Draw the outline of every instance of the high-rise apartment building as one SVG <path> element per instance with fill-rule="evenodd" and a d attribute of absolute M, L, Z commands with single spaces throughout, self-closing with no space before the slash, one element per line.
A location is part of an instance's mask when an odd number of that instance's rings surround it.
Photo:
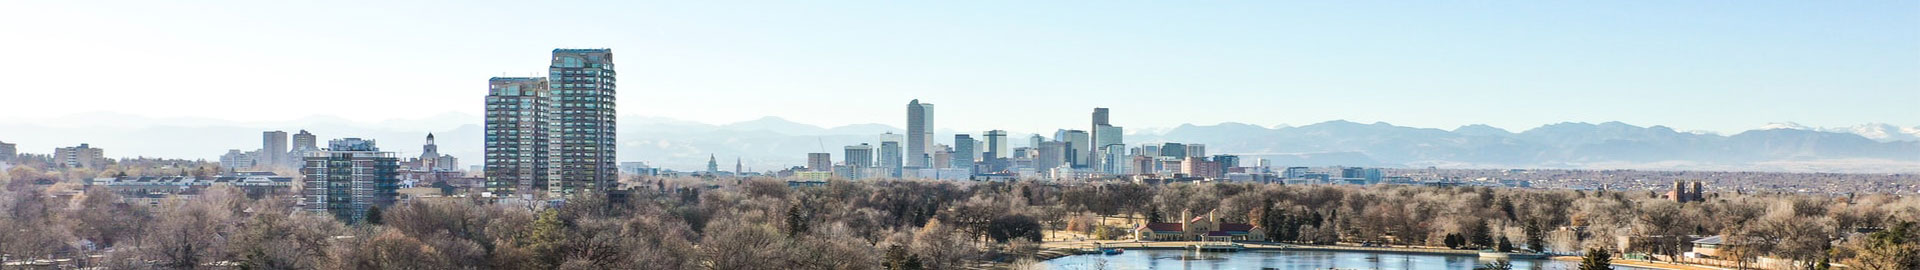
<path fill-rule="evenodd" d="M 105 165 L 104 150 L 99 148 L 93 148 L 88 144 L 83 143 L 75 147 L 63 147 L 55 149 L 54 161 L 69 168 L 98 168 Z"/>
<path fill-rule="evenodd" d="M 292 136 L 292 144 L 290 149 L 296 152 L 303 149 L 310 151 L 319 149 L 317 146 L 317 136 L 305 130 L 301 130 Z M 302 158 L 305 156 L 294 156 L 297 158 Z"/>
<path fill-rule="evenodd" d="M 249 168 L 254 166 L 255 159 L 250 155 L 237 149 L 231 149 L 220 157 L 220 163 L 222 168 L 233 170 Z"/>
<path fill-rule="evenodd" d="M 957 134 L 954 138 L 954 147 L 949 166 L 951 168 L 964 169 L 971 173 L 975 164 L 974 154 L 977 140 L 972 139 L 970 135 L 966 134 Z"/>
<path fill-rule="evenodd" d="M 873 146 L 862 142 L 861 144 L 844 147 L 844 163 L 849 166 L 856 168 L 873 168 Z"/>
<path fill-rule="evenodd" d="M 907 126 L 906 167 L 913 168 L 926 168 L 931 167 L 935 132 L 934 125 L 934 108 L 932 103 L 922 103 L 915 99 L 907 105 Z"/>
<path fill-rule="evenodd" d="M 279 167 L 293 165 L 288 155 L 289 153 L 288 140 L 288 133 L 281 131 L 265 131 L 263 134 L 263 142 L 260 151 L 260 163 L 268 166 Z"/>
<path fill-rule="evenodd" d="M 0 162 L 10 161 L 18 155 L 17 149 L 17 145 L 15 144 L 0 142 Z"/>
<path fill-rule="evenodd" d="M 305 130 L 301 130 L 297 133 L 292 135 L 291 143 L 288 155 L 291 162 L 298 163 L 302 162 L 307 153 L 320 150 L 317 144 L 317 136 Z M 298 164 L 293 164 L 297 166 Z"/>
<path fill-rule="evenodd" d="M 611 49 L 554 49 L 552 55 L 548 79 L 556 108 L 554 114 L 559 120 L 557 124 L 559 149 L 554 158 L 559 160 L 559 180 L 549 183 L 548 192 L 555 195 L 582 194 L 597 191 L 604 191 L 617 181 L 616 136 L 616 74 Z"/>
<path fill-rule="evenodd" d="M 377 206 L 386 207 L 392 205 L 397 195 L 399 163 L 397 155 L 391 152 L 380 152 L 373 141 L 354 138 L 331 140 L 327 149 L 311 153 L 305 157 L 301 172 L 306 177 L 302 199 L 307 211 L 326 213 L 351 225 L 364 221 L 369 207 Z"/>
<path fill-rule="evenodd" d="M 830 172 L 834 168 L 830 157 L 830 153 L 808 153 L 807 169 L 811 171 L 822 172 L 820 171 Z"/>
<path fill-rule="evenodd" d="M 984 133 L 986 143 L 982 158 L 984 160 L 990 160 L 1011 157 L 1010 147 L 1007 140 L 1007 132 L 1003 130 L 989 130 Z"/>
<path fill-rule="evenodd" d="M 496 196 L 522 195 L 527 196 L 544 195 L 549 183 L 558 176 L 558 160 L 555 155 L 560 145 L 555 141 L 559 126 L 554 116 L 553 95 L 547 78 L 505 77 L 490 78 L 485 112 L 484 143 L 485 156 L 483 169 L 486 180 L 486 191 Z"/>

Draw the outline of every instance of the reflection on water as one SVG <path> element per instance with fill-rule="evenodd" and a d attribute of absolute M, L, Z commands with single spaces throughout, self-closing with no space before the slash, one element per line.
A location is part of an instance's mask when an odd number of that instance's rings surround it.
<path fill-rule="evenodd" d="M 1269 268 L 1278 269 L 1468 269 L 1491 261 L 1483 261 L 1474 256 L 1421 255 L 1359 252 L 1310 251 L 1249 251 L 1233 253 L 1203 253 L 1196 257 L 1192 251 L 1168 250 L 1129 250 L 1125 253 L 1117 255 L 1077 255 L 1050 260 L 1043 263 L 1048 269 L 1241 269 L 1257 270 Z M 1545 260 L 1521 260 L 1512 262 L 1514 269 L 1548 270 L 1577 269 L 1577 263 Z M 1636 269 L 1617 266 L 1616 269 Z"/>

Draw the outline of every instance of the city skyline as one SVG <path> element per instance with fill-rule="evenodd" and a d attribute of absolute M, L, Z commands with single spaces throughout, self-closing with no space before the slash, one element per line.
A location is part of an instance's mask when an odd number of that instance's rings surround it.
<path fill-rule="evenodd" d="M 47 79 L 23 81 L 16 87 L 62 91 L 18 91 L 25 99 L 64 100 L 117 95 L 88 109 L 41 102 L 0 108 L 0 121 L 17 122 L 73 112 L 104 111 L 162 117 L 199 117 L 247 122 L 303 118 L 313 114 L 277 109 L 307 93 L 374 96 L 365 112 L 348 112 L 338 117 L 374 121 L 456 112 L 477 115 L 473 77 L 538 75 L 538 53 L 553 47 L 623 47 L 634 91 L 623 94 L 628 114 L 720 124 L 776 115 L 798 122 L 824 126 L 893 122 L 896 117 L 876 113 L 913 97 L 949 105 L 941 126 L 961 130 L 1041 131 L 1083 125 L 1086 106 L 1136 113 L 1114 124 L 1135 129 L 1224 122 L 1297 125 L 1333 119 L 1441 128 L 1481 123 L 1514 131 L 1559 122 L 1622 122 L 1731 133 L 1779 121 L 1833 127 L 1880 121 L 1908 127 L 1920 101 L 1920 20 L 1901 12 L 1917 8 L 1913 2 L 1875 2 L 1844 6 L 1794 2 L 1698 3 L 1652 6 L 1558 3 L 1489 6 L 1453 3 L 1403 5 L 1252 3 L 1201 7 L 1114 3 L 1095 10 L 1075 3 L 882 5 L 853 10 L 765 6 L 754 10 L 697 3 L 591 3 L 601 12 L 625 14 L 582 29 L 552 27 L 556 15 L 534 14 L 525 25 L 489 21 L 514 10 L 504 5 L 463 6 L 468 12 L 418 12 L 442 6 L 402 2 L 384 10 L 287 3 L 27 3 L 0 13 L 0 25 L 40 25 L 34 28 L 0 27 L 0 34 L 30 38 L 39 42 L 0 45 L 0 62 L 35 64 L 0 66 L 0 73 Z M 517 30 L 565 32 L 533 40 L 479 42 L 485 34 Z M 185 85 L 218 70 L 237 83 Z M 820 108 L 785 105 L 825 103 L 848 96 L 864 101 Z M 398 71 L 391 67 L 429 63 L 442 68 Z M 940 15 L 949 10 L 972 10 L 989 17 Z M 55 70 L 96 69 L 108 79 Z M 1043 14 L 1077 13 L 1081 21 L 1060 20 Z M 1153 97 L 1172 93 L 1194 101 L 1168 102 Z M 316 78 L 372 77 L 377 83 Z M 52 82 L 82 79 L 90 84 L 56 86 Z M 45 54 L 77 48 L 86 54 Z M 1194 113 L 1148 114 L 1161 109 Z"/>

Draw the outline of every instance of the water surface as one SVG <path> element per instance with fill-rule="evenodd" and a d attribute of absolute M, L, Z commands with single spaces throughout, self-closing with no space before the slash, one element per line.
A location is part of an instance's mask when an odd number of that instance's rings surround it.
<path fill-rule="evenodd" d="M 1043 262 L 1046 269 L 1142 269 L 1165 270 L 1241 269 L 1258 270 L 1265 268 L 1282 269 L 1435 269 L 1469 269 L 1488 262 L 1469 255 L 1427 255 L 1346 251 L 1287 251 L 1273 250 L 1226 253 L 1205 253 L 1199 258 L 1192 258 L 1192 251 L 1170 250 L 1129 250 L 1120 255 L 1078 255 L 1059 258 Z M 1577 269 L 1577 263 L 1546 260 L 1518 260 L 1512 262 L 1514 269 L 1548 270 Z M 1616 265 L 1614 269 L 1644 269 Z"/>

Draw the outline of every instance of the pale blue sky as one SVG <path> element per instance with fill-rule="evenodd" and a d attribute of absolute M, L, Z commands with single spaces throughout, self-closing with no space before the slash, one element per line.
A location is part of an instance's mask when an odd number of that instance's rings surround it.
<path fill-rule="evenodd" d="M 80 111 L 109 111 L 165 117 L 205 117 L 246 121 L 284 120 L 322 113 L 369 121 L 453 112 L 478 114 L 487 77 L 544 74 L 546 55 L 555 47 L 613 48 L 620 66 L 620 114 L 726 123 L 773 115 L 823 127 L 864 122 L 903 126 L 904 103 L 914 98 L 938 104 L 938 127 L 961 130 L 1007 129 L 1026 132 L 1085 127 L 1092 107 L 1112 107 L 1115 124 L 1134 128 L 1229 122 L 1300 125 L 1336 119 L 1441 128 L 1477 123 L 1518 130 L 1564 121 L 1619 121 L 1687 130 L 1738 131 L 1786 120 L 1814 126 L 1842 126 L 1873 122 L 1920 126 L 1920 1 L 1251 1 L 973 1 L 771 2 L 671 1 L 538 2 L 518 1 L 27 1 L 0 3 L 0 74 L 7 81 L 0 121 Z"/>

